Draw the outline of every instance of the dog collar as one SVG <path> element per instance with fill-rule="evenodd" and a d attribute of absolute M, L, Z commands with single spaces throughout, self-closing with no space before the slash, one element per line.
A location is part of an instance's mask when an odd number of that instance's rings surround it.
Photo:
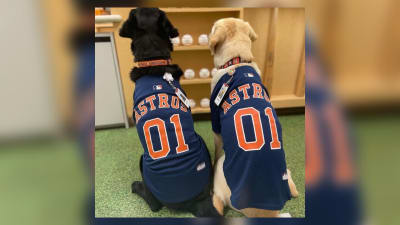
<path fill-rule="evenodd" d="M 223 65 L 217 68 L 222 69 L 224 69 L 230 66 L 241 63 L 251 63 L 251 61 L 245 61 L 240 58 L 240 57 L 237 57 L 233 58 L 227 62 Z"/>
<path fill-rule="evenodd" d="M 136 62 L 138 63 L 138 67 L 145 67 L 158 66 L 162 66 L 169 65 L 173 62 L 172 61 L 171 59 L 162 59 L 158 60 L 142 61 Z"/>

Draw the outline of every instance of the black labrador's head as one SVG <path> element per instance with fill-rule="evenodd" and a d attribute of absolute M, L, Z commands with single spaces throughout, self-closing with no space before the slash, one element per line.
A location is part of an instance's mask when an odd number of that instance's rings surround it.
<path fill-rule="evenodd" d="M 157 8 L 138 8 L 131 10 L 128 20 L 125 21 L 120 30 L 119 34 L 121 37 L 132 38 L 131 49 L 135 57 L 135 61 L 140 61 L 156 59 L 166 59 L 170 58 L 170 51 L 174 50 L 170 39 L 178 36 L 179 35 L 178 31 L 171 23 L 168 19 L 165 12 Z"/>

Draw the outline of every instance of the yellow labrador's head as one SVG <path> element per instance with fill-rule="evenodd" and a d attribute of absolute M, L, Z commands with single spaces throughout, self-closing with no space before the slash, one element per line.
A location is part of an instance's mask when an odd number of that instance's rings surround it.
<path fill-rule="evenodd" d="M 251 52 L 251 43 L 257 39 L 257 35 L 252 28 L 249 23 L 237 18 L 225 18 L 216 21 L 213 26 L 211 32 L 209 36 L 209 47 L 212 55 L 214 55 L 214 63 L 216 67 L 220 66 L 232 58 L 240 56 L 244 60 L 250 61 L 254 58 Z"/>

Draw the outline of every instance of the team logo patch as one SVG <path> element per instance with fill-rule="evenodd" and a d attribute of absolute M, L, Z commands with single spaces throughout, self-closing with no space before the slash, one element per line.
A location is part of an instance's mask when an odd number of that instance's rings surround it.
<path fill-rule="evenodd" d="M 153 85 L 153 90 L 161 90 L 162 89 L 162 85 Z"/>
<path fill-rule="evenodd" d="M 254 74 L 250 73 L 245 73 L 245 77 L 254 77 Z"/>
<path fill-rule="evenodd" d="M 288 180 L 288 176 L 286 172 L 282 177 L 282 180 Z"/>

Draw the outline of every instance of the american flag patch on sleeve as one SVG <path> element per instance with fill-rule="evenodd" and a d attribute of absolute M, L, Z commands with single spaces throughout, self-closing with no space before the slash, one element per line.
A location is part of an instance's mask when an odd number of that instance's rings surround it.
<path fill-rule="evenodd" d="M 162 85 L 153 85 L 153 90 L 161 90 L 162 89 Z"/>

